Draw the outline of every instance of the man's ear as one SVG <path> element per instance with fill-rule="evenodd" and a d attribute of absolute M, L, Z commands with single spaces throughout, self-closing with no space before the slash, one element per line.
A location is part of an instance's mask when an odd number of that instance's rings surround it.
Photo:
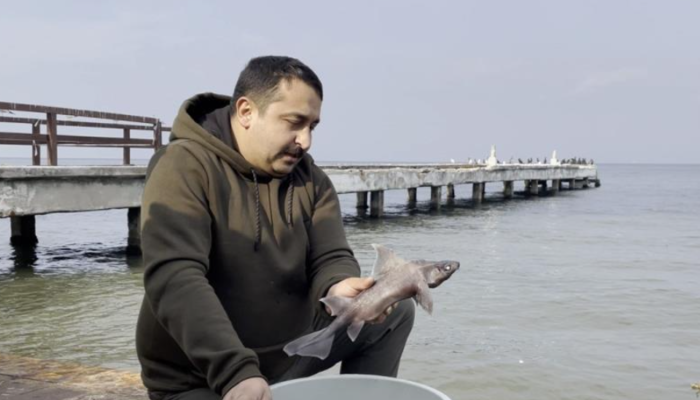
<path fill-rule="evenodd" d="M 236 112 L 235 117 L 243 128 L 248 129 L 251 124 L 252 117 L 255 107 L 254 103 L 248 98 L 243 96 L 236 101 L 235 106 Z"/>

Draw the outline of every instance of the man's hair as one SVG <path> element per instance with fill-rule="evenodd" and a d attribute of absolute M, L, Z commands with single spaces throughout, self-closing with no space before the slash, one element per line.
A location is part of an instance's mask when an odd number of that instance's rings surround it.
<path fill-rule="evenodd" d="M 312 87 L 322 101 L 323 99 L 323 88 L 318 76 L 305 64 L 294 58 L 282 56 L 262 56 L 250 60 L 239 76 L 231 101 L 232 113 L 236 113 L 235 103 L 243 96 L 248 97 L 255 102 L 263 115 L 268 105 L 277 100 L 276 96 L 280 83 L 283 79 L 290 83 L 293 79 L 298 79 Z"/>

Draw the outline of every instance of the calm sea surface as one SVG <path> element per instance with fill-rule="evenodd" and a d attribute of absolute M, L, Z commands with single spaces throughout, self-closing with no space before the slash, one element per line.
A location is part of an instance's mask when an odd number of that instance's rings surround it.
<path fill-rule="evenodd" d="M 457 201 L 438 212 L 428 212 L 429 189 L 419 189 L 418 209 L 405 208 L 406 191 L 386 192 L 386 217 L 378 221 L 356 217 L 353 194 L 341 196 L 348 237 L 366 274 L 374 259 L 371 243 L 388 244 L 405 258 L 446 258 L 460 260 L 463 268 L 448 282 L 434 291 L 435 311 L 431 318 L 418 309 L 417 322 L 404 355 L 400 376 L 433 386 L 456 399 L 695 399 L 690 385 L 700 379 L 700 165 L 600 165 L 601 188 L 563 192 L 555 197 L 500 199 L 500 184 L 487 186 L 487 201 L 479 207 L 470 203 L 471 186 L 457 186 Z M 18 252 L 9 245 L 10 220 L 0 219 L 0 301 L 0 352 L 138 371 L 134 347 L 134 327 L 143 292 L 141 259 L 126 257 L 126 210 L 113 211 L 39 216 L 36 222 L 40 243 L 35 252 Z"/>

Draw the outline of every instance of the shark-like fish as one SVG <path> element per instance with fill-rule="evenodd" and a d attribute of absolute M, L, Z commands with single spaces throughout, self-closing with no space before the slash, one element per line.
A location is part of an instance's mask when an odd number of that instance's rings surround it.
<path fill-rule="evenodd" d="M 334 296 L 320 299 L 331 310 L 331 315 L 336 317 L 328 327 L 301 337 L 287 344 L 283 349 L 289 356 L 296 355 L 315 357 L 322 359 L 327 358 L 331 350 L 335 333 L 346 328 L 349 337 L 354 343 L 366 321 L 373 321 L 392 305 L 403 299 L 412 298 L 431 315 L 434 303 L 428 289 L 437 287 L 452 276 L 459 268 L 460 264 L 456 261 L 428 261 L 422 260 L 406 261 L 399 257 L 390 249 L 382 245 L 372 244 L 377 254 L 373 270 L 375 284 L 353 298 Z"/>

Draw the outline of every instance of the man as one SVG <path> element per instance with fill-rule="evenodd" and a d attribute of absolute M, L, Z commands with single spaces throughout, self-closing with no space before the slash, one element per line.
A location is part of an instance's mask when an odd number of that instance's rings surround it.
<path fill-rule="evenodd" d="M 271 399 L 268 383 L 312 375 L 342 361 L 341 373 L 364 373 L 396 376 L 400 358 L 413 322 L 413 304 L 401 301 L 396 311 L 365 327 L 354 344 L 344 335 L 337 336 L 330 356 L 326 360 L 304 357 L 286 357 L 282 346 L 304 334 L 328 326 L 332 318 L 318 300 L 327 294 L 353 297 L 373 284 L 372 278 L 359 278 L 359 267 L 345 238 L 337 195 L 329 179 L 307 153 L 311 145 L 312 131 L 319 124 L 323 92 L 321 82 L 313 71 L 298 60 L 286 57 L 262 57 L 251 60 L 241 73 L 232 98 L 211 94 L 198 95 L 184 103 L 174 123 L 170 144 L 159 151 L 150 162 L 142 207 L 142 237 L 145 295 L 137 327 L 136 343 L 144 383 L 151 399 Z"/>

